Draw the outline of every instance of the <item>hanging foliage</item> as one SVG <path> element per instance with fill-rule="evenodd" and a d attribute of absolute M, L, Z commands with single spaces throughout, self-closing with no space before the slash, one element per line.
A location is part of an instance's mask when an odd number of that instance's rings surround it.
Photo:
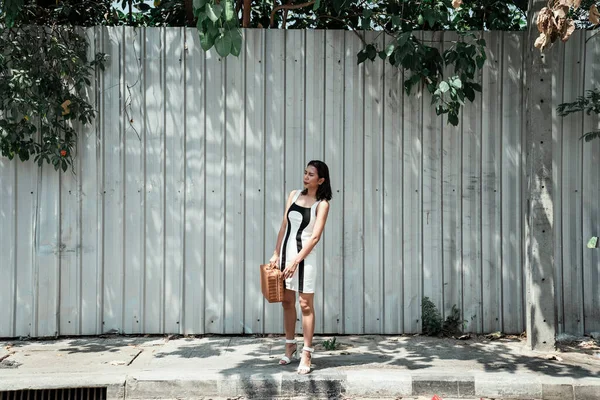
<path fill-rule="evenodd" d="M 5 2 L 6 11 L 0 24 L 0 116 L 0 154 L 11 159 L 17 157 L 23 161 L 33 158 L 40 166 L 46 162 L 65 172 L 72 163 L 76 149 L 77 129 L 91 122 L 95 114 L 94 108 L 84 94 L 85 88 L 91 84 L 96 66 L 103 68 L 104 54 L 97 54 L 92 60 L 88 60 L 88 42 L 81 30 L 71 25 L 54 24 L 42 26 L 25 24 L 35 13 L 35 8 L 23 7 L 20 12 L 14 0 Z M 54 10 L 64 16 L 64 4 Z"/>

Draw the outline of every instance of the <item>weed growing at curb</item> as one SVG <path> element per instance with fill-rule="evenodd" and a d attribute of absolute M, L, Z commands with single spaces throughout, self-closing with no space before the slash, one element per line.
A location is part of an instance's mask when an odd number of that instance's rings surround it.
<path fill-rule="evenodd" d="M 339 343 L 336 342 L 336 337 L 332 337 L 334 338 L 323 341 L 323 347 L 328 351 L 332 351 L 337 349 L 338 346 L 339 348 Z"/>
<path fill-rule="evenodd" d="M 451 336 L 462 333 L 462 326 L 466 321 L 461 319 L 460 314 L 460 309 L 453 305 L 450 313 L 443 322 L 442 317 L 439 311 L 435 305 L 428 297 L 424 297 L 422 301 L 422 330 L 423 334 L 430 336 L 442 335 L 447 336 Z"/>

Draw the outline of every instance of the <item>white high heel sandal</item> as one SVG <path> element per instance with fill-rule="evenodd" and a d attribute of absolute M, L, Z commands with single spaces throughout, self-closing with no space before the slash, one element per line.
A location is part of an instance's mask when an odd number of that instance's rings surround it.
<path fill-rule="evenodd" d="M 314 352 L 314 348 L 304 346 L 302 351 L 305 351 L 309 353 L 311 357 L 311 360 L 310 360 L 308 365 L 302 365 L 302 361 L 301 361 L 297 371 L 299 375 L 300 374 L 308 374 L 311 370 L 312 353 Z"/>
<path fill-rule="evenodd" d="M 287 355 L 283 354 L 285 355 L 280 359 L 279 364 L 282 365 L 287 365 L 291 363 L 291 359 Z M 297 352 L 297 344 L 295 340 L 291 340 L 287 339 L 285 341 L 286 345 L 289 344 L 293 344 L 295 345 L 294 350 L 291 355 L 293 359 Z M 287 345 L 286 348 L 287 350 Z"/>

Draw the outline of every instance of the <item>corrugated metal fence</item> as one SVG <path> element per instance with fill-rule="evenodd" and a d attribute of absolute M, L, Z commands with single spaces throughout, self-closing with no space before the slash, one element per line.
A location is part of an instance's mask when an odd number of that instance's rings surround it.
<path fill-rule="evenodd" d="M 127 333 L 257 333 L 282 331 L 281 307 L 263 302 L 258 281 L 258 265 L 272 255 L 287 193 L 302 186 L 302 170 L 309 159 L 325 159 L 331 170 L 334 195 L 325 234 L 317 250 L 322 265 L 316 301 L 316 331 L 327 333 L 388 333 L 419 332 L 421 297 L 428 296 L 446 315 L 454 303 L 461 309 L 469 331 L 524 331 L 524 213 L 526 201 L 524 174 L 523 50 L 525 37 L 522 33 L 485 32 L 490 55 L 482 75 L 484 92 L 464 108 L 460 126 L 453 128 L 436 116 L 427 93 L 408 96 L 402 90 L 403 74 L 380 61 L 357 66 L 355 55 L 363 46 L 353 32 L 245 30 L 245 49 L 240 58 L 220 59 L 214 51 L 203 53 L 195 29 L 121 28 L 89 29 L 93 52 L 104 51 L 111 57 L 105 73 L 99 74 L 90 94 L 100 112 L 95 124 L 80 135 L 76 174 L 58 174 L 49 168 L 0 158 L 0 337 L 95 334 L 115 329 Z M 599 251 L 584 248 L 587 238 L 598 233 L 600 140 L 586 145 L 577 138 L 594 123 L 578 115 L 563 119 L 554 116 L 556 263 L 557 312 L 561 330 L 578 333 L 600 330 Z M 576 33 L 566 45 L 557 45 L 553 51 L 555 104 L 572 99 L 600 79 L 599 42 Z M 455 33 L 418 33 L 442 49 L 451 45 Z M 386 38 L 370 32 L 367 37 L 383 46 Z"/>

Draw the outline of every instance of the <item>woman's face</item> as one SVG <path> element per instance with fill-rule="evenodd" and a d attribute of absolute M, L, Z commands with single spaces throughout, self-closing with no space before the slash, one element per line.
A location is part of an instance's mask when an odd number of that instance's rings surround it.
<path fill-rule="evenodd" d="M 315 188 L 316 189 L 324 180 L 323 178 L 319 178 L 317 170 L 314 166 L 307 166 L 304 172 L 304 177 L 303 181 L 305 188 L 311 189 Z"/>

